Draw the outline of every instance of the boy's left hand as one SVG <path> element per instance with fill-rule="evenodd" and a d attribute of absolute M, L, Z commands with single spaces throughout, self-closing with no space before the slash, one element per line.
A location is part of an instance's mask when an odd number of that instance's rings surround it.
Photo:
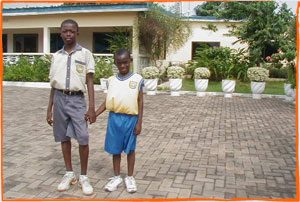
<path fill-rule="evenodd" d="M 141 132 L 142 128 L 141 124 L 136 124 L 136 126 L 134 132 L 135 135 L 139 135 Z"/>
<path fill-rule="evenodd" d="M 96 121 L 96 117 L 95 110 L 93 110 L 89 109 L 85 115 L 85 119 L 88 121 L 89 121 L 90 124 L 94 123 Z"/>

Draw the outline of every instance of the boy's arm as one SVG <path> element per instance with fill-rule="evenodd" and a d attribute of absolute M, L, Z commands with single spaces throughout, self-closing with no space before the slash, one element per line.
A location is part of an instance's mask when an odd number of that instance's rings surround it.
<path fill-rule="evenodd" d="M 95 122 L 96 120 L 95 110 L 94 97 L 94 90 L 93 77 L 93 73 L 88 73 L 86 77 L 87 77 L 87 84 L 89 100 L 89 106 L 88 110 L 86 114 L 86 118 L 90 123 L 90 124 Z"/>
<path fill-rule="evenodd" d="M 97 117 L 101 114 L 106 110 L 106 101 L 104 101 L 102 105 L 97 109 L 96 113 L 96 117 Z"/>
<path fill-rule="evenodd" d="M 138 121 L 135 128 L 135 132 L 134 130 L 135 135 L 139 135 L 141 133 L 142 127 L 143 110 L 143 91 L 142 88 L 139 92 L 138 99 Z"/>
<path fill-rule="evenodd" d="M 54 88 L 51 88 L 49 100 L 47 112 L 47 115 L 46 119 L 49 125 L 52 126 L 53 122 L 52 116 L 53 117 L 52 113 L 53 103 L 54 92 Z"/>

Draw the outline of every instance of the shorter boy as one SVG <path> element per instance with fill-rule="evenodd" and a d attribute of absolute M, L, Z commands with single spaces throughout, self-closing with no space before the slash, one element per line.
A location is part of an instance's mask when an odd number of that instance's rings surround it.
<path fill-rule="evenodd" d="M 139 74 L 130 72 L 130 65 L 132 61 L 129 50 L 121 49 L 114 53 L 114 62 L 120 73 L 108 79 L 108 90 L 106 99 L 96 112 L 96 116 L 98 116 L 107 109 L 110 111 L 109 114 L 106 138 L 105 143 L 105 151 L 113 155 L 113 161 L 114 177 L 112 177 L 105 187 L 105 190 L 111 192 L 116 190 L 117 188 L 123 181 L 120 175 L 121 154 L 123 150 L 127 154 L 128 176 L 124 179 L 127 191 L 130 193 L 137 192 L 137 187 L 133 175 L 135 160 L 135 152 L 137 135 L 139 135 L 142 129 L 143 103 L 143 93 L 142 88 L 144 80 Z"/>

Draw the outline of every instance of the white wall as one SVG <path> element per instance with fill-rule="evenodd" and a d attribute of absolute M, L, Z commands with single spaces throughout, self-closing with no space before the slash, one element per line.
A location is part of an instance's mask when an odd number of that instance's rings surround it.
<path fill-rule="evenodd" d="M 171 61 L 185 63 L 192 59 L 192 42 L 220 42 L 220 46 L 224 47 L 228 47 L 236 49 L 240 48 L 245 47 L 247 47 L 243 44 L 238 43 L 234 45 L 232 43 L 236 41 L 237 39 L 236 37 L 232 37 L 226 36 L 223 34 L 227 34 L 229 30 L 229 28 L 227 28 L 228 23 L 222 22 L 214 22 L 213 24 L 217 26 L 218 30 L 218 31 L 214 32 L 210 30 L 206 30 L 201 27 L 207 27 L 207 22 L 190 22 L 192 23 L 192 27 L 193 33 L 183 47 L 176 51 L 170 51 L 167 55 L 166 61 Z"/>

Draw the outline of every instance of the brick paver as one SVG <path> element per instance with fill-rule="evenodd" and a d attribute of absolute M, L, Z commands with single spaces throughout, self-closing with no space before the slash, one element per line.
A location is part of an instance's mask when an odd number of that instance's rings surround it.
<path fill-rule="evenodd" d="M 175 97 L 165 94 L 161 94 L 154 96 L 144 96 L 145 103 L 144 112 L 143 130 L 138 139 L 135 174 L 139 188 L 136 194 L 128 194 L 122 185 L 116 192 L 108 193 L 102 190 L 109 177 L 113 174 L 111 156 L 104 152 L 104 144 L 108 111 L 99 117 L 96 123 L 89 126 L 90 136 L 90 155 L 88 172 L 96 194 L 89 196 L 83 196 L 78 186 L 72 186 L 70 190 L 63 192 L 57 192 L 56 187 L 65 171 L 64 164 L 59 143 L 55 143 L 52 134 L 52 129 L 45 121 L 49 93 L 49 89 L 44 89 L 4 86 L 3 91 L 3 189 L 4 199 L 55 199 L 59 198 L 86 199 L 119 199 L 142 198 L 146 199 L 161 198 L 214 198 L 221 199 L 244 198 L 296 198 L 296 124 L 295 105 L 284 101 L 278 98 L 266 98 L 259 100 L 242 97 L 235 97 L 228 99 L 218 96 L 208 96 L 201 98 L 190 95 Z M 73 168 L 78 175 L 80 172 L 80 166 L 77 143 L 73 140 Z M 96 102 L 98 107 L 104 99 L 105 94 L 96 91 Z M 126 176 L 126 156 L 123 155 L 121 176 Z"/>

